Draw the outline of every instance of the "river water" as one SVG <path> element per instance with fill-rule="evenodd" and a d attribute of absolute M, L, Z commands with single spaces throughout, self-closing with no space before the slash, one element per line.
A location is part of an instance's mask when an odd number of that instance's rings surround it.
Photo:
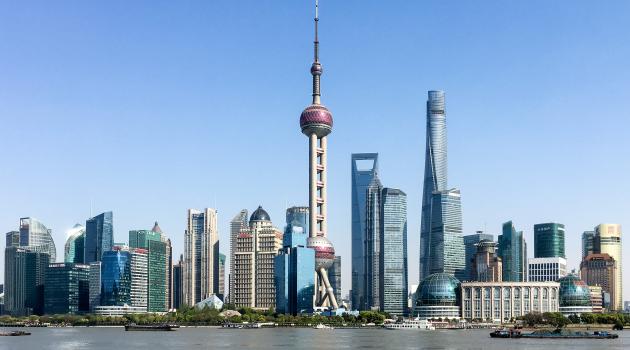
<path fill-rule="evenodd" d="M 0 350 L 42 350 L 46 349 L 65 350 L 79 349 L 102 350 L 143 349 L 228 349 L 392 349 L 428 349 L 432 350 L 445 349 L 488 349 L 492 350 L 519 349 L 571 350 L 580 349 L 630 349 L 630 331 L 617 332 L 621 338 L 614 340 L 552 340 L 530 339 L 490 339 L 489 334 L 490 330 L 450 330 L 422 331 L 371 329 L 345 329 L 325 330 L 280 328 L 276 329 L 232 329 L 210 328 L 181 328 L 173 332 L 125 332 L 123 328 L 27 328 L 33 335 L 20 337 L 0 337 Z"/>

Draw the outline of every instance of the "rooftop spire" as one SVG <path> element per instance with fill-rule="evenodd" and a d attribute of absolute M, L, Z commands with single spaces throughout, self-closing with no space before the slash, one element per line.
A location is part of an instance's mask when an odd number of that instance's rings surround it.
<path fill-rule="evenodd" d="M 313 100 L 313 104 L 320 105 L 320 77 L 323 71 L 320 63 L 319 62 L 319 51 L 318 28 L 318 24 L 319 20 L 318 13 L 318 0 L 315 0 L 315 15 L 314 22 L 315 26 L 314 45 L 314 61 L 311 68 L 311 73 L 313 76 L 313 94 L 312 92 Z"/>

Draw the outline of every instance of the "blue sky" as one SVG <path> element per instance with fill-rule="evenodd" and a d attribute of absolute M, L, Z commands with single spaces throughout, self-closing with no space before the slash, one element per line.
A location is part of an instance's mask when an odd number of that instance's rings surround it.
<path fill-rule="evenodd" d="M 95 213 L 113 209 L 116 241 L 126 241 L 129 229 L 150 228 L 155 219 L 174 242 L 175 252 L 182 253 L 186 208 L 218 207 L 222 250 L 227 254 L 228 222 L 242 207 L 252 211 L 262 203 L 277 226 L 283 226 L 285 206 L 307 204 L 307 139 L 299 132 L 298 115 L 310 102 L 313 1 L 91 1 L 0 1 L 0 232 L 17 229 L 20 216 L 37 217 L 52 230 L 61 257 L 66 230 L 90 216 L 90 202 Z M 344 294 L 350 287 L 350 153 L 379 152 L 382 184 L 403 189 L 408 195 L 410 283 L 416 283 L 422 171 L 424 160 L 426 90 L 446 90 L 449 158 L 449 185 L 461 188 L 466 234 L 482 228 L 497 235 L 503 222 L 511 219 L 533 247 L 533 224 L 557 220 L 567 226 L 567 249 L 570 268 L 579 266 L 580 233 L 602 222 L 620 223 L 629 231 L 630 115 L 630 3 L 623 1 L 592 2 L 588 1 L 339 1 L 321 0 L 321 58 L 324 68 L 322 100 L 334 113 L 335 125 L 329 140 L 329 236 L 343 258 Z M 625 280 L 630 281 L 630 268 L 624 269 Z M 626 282 L 625 299 L 630 299 L 630 288 Z M 630 254 L 627 242 L 623 254 Z"/>

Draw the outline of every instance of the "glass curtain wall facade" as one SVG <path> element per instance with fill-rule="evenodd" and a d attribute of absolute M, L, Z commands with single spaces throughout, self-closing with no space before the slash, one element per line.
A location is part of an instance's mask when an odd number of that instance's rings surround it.
<path fill-rule="evenodd" d="M 45 280 L 45 291 L 44 295 L 45 311 L 46 314 L 73 314 L 89 312 L 89 265 L 76 264 L 72 263 L 57 263 L 50 264 L 47 270 Z"/>
<path fill-rule="evenodd" d="M 557 257 L 562 258 L 566 258 L 565 251 L 565 227 L 563 224 L 555 223 L 534 224 L 534 258 L 552 258 Z"/>
<path fill-rule="evenodd" d="M 146 307 L 149 312 L 163 312 L 168 310 L 167 299 L 167 277 L 166 268 L 168 264 L 167 253 L 167 246 L 160 232 L 145 230 L 133 230 L 129 232 L 129 243 L 131 248 L 140 248 L 146 251 L 148 264 L 145 273 L 147 277 L 147 286 Z"/>
<path fill-rule="evenodd" d="M 435 192 L 433 196 L 430 234 L 429 239 L 430 246 L 428 250 L 428 259 L 425 260 L 430 268 L 429 271 L 431 274 L 440 273 L 445 273 L 453 275 L 459 280 L 465 278 L 465 250 L 463 236 L 461 202 L 461 196 L 459 190 L 455 189 Z"/>
<path fill-rule="evenodd" d="M 51 235 L 53 230 L 47 229 L 45 225 L 35 218 L 26 217 L 20 219 L 20 246 L 27 247 L 38 247 L 33 249 L 39 251 L 48 253 L 51 262 L 56 262 L 56 247 Z"/>
<path fill-rule="evenodd" d="M 182 292 L 183 284 L 183 278 L 182 274 L 183 264 L 183 257 L 180 256 L 180 260 L 179 263 L 173 266 L 173 309 L 179 309 L 183 302 L 183 296 Z"/>
<path fill-rule="evenodd" d="M 381 196 L 382 186 L 378 177 L 374 177 L 367 189 L 366 208 L 366 227 L 365 258 L 364 264 L 366 273 L 365 272 L 366 279 L 365 283 L 366 287 L 366 304 L 367 309 L 378 310 L 381 306 L 381 275 L 380 277 L 381 267 L 380 263 L 381 257 Z"/>
<path fill-rule="evenodd" d="M 307 247 L 309 212 L 309 207 L 292 207 L 287 209 L 286 216 L 287 223 L 283 237 L 283 247 L 279 254 L 274 259 L 274 274 L 276 293 L 276 308 L 279 313 L 296 314 L 313 312 L 313 297 L 315 290 L 315 250 Z"/>
<path fill-rule="evenodd" d="M 490 234 L 485 234 L 481 232 L 483 231 L 478 231 L 477 233 L 469 235 L 463 237 L 465 249 L 465 277 L 462 281 L 475 281 L 477 278 L 477 274 L 473 272 L 474 260 L 477 252 L 477 248 L 476 244 L 484 240 L 489 241 L 494 241 L 494 236 Z"/>
<path fill-rule="evenodd" d="M 582 259 L 586 258 L 589 255 L 595 253 L 594 246 L 594 241 L 595 231 L 584 231 L 582 235 Z"/>
<path fill-rule="evenodd" d="M 352 291 L 351 296 L 351 302 L 354 309 L 361 310 L 367 310 L 367 302 L 366 269 L 365 263 L 366 259 L 367 223 L 366 209 L 367 197 L 367 189 L 374 178 L 378 177 L 378 153 L 360 153 L 351 155 L 351 204 L 352 208 L 351 215 L 352 219 L 351 230 L 351 248 L 352 254 L 351 269 L 352 273 L 351 278 Z"/>
<path fill-rule="evenodd" d="M 401 190 L 390 188 L 383 188 L 381 199 L 382 203 L 381 210 L 382 216 L 380 229 L 382 236 L 380 242 L 381 246 L 380 285 L 380 310 L 398 316 L 407 315 L 408 284 L 407 277 L 407 205 L 406 194 Z"/>
<path fill-rule="evenodd" d="M 67 240 L 64 249 L 64 262 L 69 263 L 84 264 L 84 254 L 85 232 L 85 227 L 77 223 L 74 227 L 67 232 L 68 239 Z"/>
<path fill-rule="evenodd" d="M 113 213 L 111 212 L 105 212 L 87 220 L 86 223 L 85 246 L 84 260 L 86 264 L 97 261 L 101 261 L 102 256 L 104 252 L 111 251 L 113 246 Z"/>
<path fill-rule="evenodd" d="M 102 254 L 101 275 L 101 306 L 122 306 L 125 304 L 131 305 L 131 255 L 129 251 L 123 251 L 115 247 L 119 250 L 107 251 Z"/>
<path fill-rule="evenodd" d="M 332 267 L 328 270 L 331 286 L 334 291 L 336 300 L 341 304 L 342 298 L 342 284 L 341 280 L 342 276 L 341 267 L 341 256 L 335 256 Z"/>
<path fill-rule="evenodd" d="M 207 208 L 203 211 L 192 209 L 188 210 L 187 230 L 185 231 L 184 272 L 184 302 L 189 305 L 192 306 L 214 294 L 218 294 L 219 276 L 219 239 L 217 227 L 217 212 L 215 209 Z"/>
<path fill-rule="evenodd" d="M 511 220 L 503 224 L 503 233 L 498 238 L 499 247 L 498 254 L 502 261 L 503 274 L 502 279 L 505 282 L 520 282 L 527 281 L 527 250 L 526 243 L 524 239 L 522 230 L 517 232 Z"/>
<path fill-rule="evenodd" d="M 439 191 L 443 191 L 447 189 L 447 137 L 445 107 L 445 97 L 443 91 L 429 91 L 426 106 L 427 112 L 425 165 L 422 204 L 420 240 L 420 255 L 419 278 L 420 281 L 430 275 L 433 268 L 431 261 L 433 254 L 432 248 L 436 246 L 431 240 L 432 236 L 431 232 L 432 228 L 432 207 L 434 200 L 434 192 Z"/>
<path fill-rule="evenodd" d="M 5 312 L 14 316 L 25 316 L 33 314 L 41 315 L 44 311 L 44 287 L 46 272 L 49 266 L 50 258 L 48 252 L 32 250 L 25 247 L 9 247 L 5 249 L 5 301 Z"/>

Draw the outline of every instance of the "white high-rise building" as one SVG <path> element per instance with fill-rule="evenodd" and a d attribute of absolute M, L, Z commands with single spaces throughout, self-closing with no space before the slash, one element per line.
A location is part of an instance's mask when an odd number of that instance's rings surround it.
<path fill-rule="evenodd" d="M 130 269 L 131 273 L 131 287 L 130 292 L 131 306 L 147 309 L 148 301 L 148 252 L 146 249 L 138 248 L 129 248 L 131 259 Z"/>
<path fill-rule="evenodd" d="M 209 297 L 213 294 L 219 294 L 219 242 L 217 226 L 217 212 L 215 209 L 207 208 L 202 212 L 194 209 L 188 209 L 187 224 L 187 228 L 185 232 L 185 245 L 183 279 L 183 293 L 184 303 L 191 306 Z"/>
<path fill-rule="evenodd" d="M 528 259 L 528 280 L 531 282 L 553 282 L 558 280 L 558 279 L 567 275 L 567 262 L 565 258 L 559 257 L 551 257 L 547 258 L 532 258 Z"/>
<path fill-rule="evenodd" d="M 603 254 L 607 254 L 615 260 L 617 265 L 613 284 L 615 290 L 610 295 L 615 297 L 610 303 L 610 309 L 614 311 L 621 311 L 623 308 L 622 273 L 622 253 L 621 230 L 621 225 L 617 224 L 599 224 L 595 229 L 594 245 L 596 253 Z"/>
<path fill-rule="evenodd" d="M 274 227 L 267 212 L 261 206 L 253 213 L 249 221 L 249 228 L 238 235 L 236 245 L 234 270 L 231 274 L 234 285 L 234 290 L 230 291 L 230 300 L 238 307 L 248 307 L 260 309 L 266 309 L 276 306 L 275 299 L 275 290 L 274 259 L 282 247 L 283 232 Z"/>

